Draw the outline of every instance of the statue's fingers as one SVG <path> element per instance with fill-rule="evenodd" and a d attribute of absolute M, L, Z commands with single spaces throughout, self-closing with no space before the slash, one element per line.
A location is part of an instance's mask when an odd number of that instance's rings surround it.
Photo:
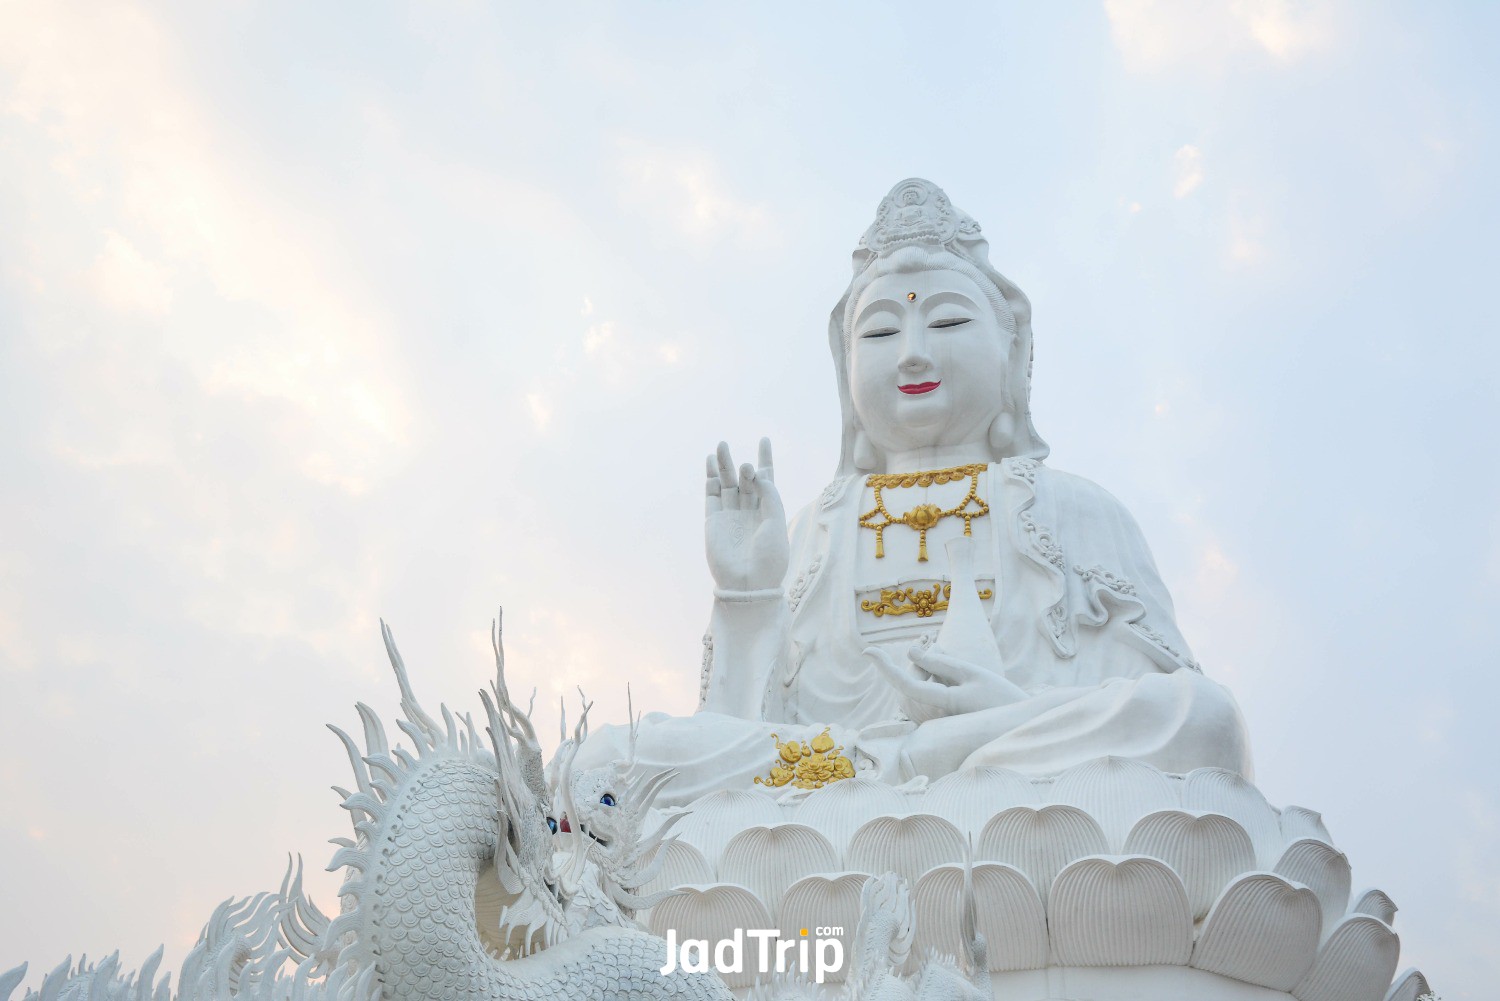
<path fill-rule="evenodd" d="M 774 520 L 785 526 L 786 517 L 779 491 L 774 482 L 762 471 L 757 478 L 757 491 L 759 499 L 759 506 L 765 520 Z"/>
<path fill-rule="evenodd" d="M 717 474 L 721 484 L 721 500 L 725 509 L 737 509 L 739 505 L 739 494 L 737 477 L 731 454 L 727 443 L 720 441 L 716 451 L 716 460 Z"/>
<path fill-rule="evenodd" d="M 739 473 L 742 509 L 753 510 L 759 506 L 759 484 L 756 470 L 752 465 L 746 463 L 741 466 Z"/>
<path fill-rule="evenodd" d="M 942 679 L 950 684 L 957 684 L 976 678 L 980 669 L 972 663 L 943 653 L 933 648 L 924 648 L 914 643 L 908 654 L 912 662 L 930 675 Z"/>
<path fill-rule="evenodd" d="M 771 443 L 769 437 L 764 437 L 759 441 L 758 458 L 758 473 L 763 480 L 774 481 L 774 472 Z"/>
<path fill-rule="evenodd" d="M 706 498 L 702 505 L 710 515 L 718 510 L 723 510 L 724 504 L 718 497 L 718 491 L 724 487 L 718 478 L 718 464 L 714 460 L 714 456 L 708 456 L 708 477 L 703 484 L 703 494 Z"/>
<path fill-rule="evenodd" d="M 941 685 L 916 677 L 908 667 L 900 665 L 886 650 L 872 646 L 865 649 L 864 654 L 874 662 L 878 670 L 899 690 L 910 697 L 930 702 L 930 689 L 944 689 Z"/>
<path fill-rule="evenodd" d="M 707 460 L 706 499 L 706 512 L 711 514 L 722 510 L 721 489 L 721 482 L 718 476 L 716 461 L 714 455 L 708 455 Z"/>

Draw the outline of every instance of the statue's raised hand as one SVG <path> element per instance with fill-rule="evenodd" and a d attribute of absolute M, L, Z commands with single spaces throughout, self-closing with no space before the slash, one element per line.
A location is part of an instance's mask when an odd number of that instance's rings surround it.
<path fill-rule="evenodd" d="M 743 464 L 736 473 L 728 445 L 720 442 L 715 454 L 708 457 L 706 491 L 706 538 L 709 567 L 718 587 L 723 591 L 748 592 L 779 588 L 785 576 L 790 555 L 785 512 L 774 479 L 770 440 L 761 439 L 757 466 Z"/>

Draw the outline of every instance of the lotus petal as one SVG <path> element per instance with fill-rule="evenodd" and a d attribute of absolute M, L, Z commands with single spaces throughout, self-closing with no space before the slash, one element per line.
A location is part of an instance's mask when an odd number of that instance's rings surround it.
<path fill-rule="evenodd" d="M 997 863 L 980 863 L 973 866 L 973 881 L 978 927 L 987 944 L 989 970 L 1000 971 L 1045 968 L 1048 958 L 1047 920 L 1040 896 L 1027 875 L 1014 867 Z M 913 953 L 920 956 L 932 949 L 951 956 L 964 955 L 960 929 L 960 909 L 964 878 L 962 865 L 948 864 L 929 870 L 917 883 L 912 895 L 916 918 L 916 934 Z"/>
<path fill-rule="evenodd" d="M 722 939 L 733 938 L 736 930 L 773 928 L 769 913 L 759 899 L 746 888 L 727 884 L 712 885 L 683 887 L 681 893 L 663 900 L 652 909 L 650 929 L 653 934 L 665 937 L 669 929 L 675 930 L 679 943 L 686 939 L 705 939 L 712 945 Z M 743 973 L 722 975 L 731 988 L 750 987 L 755 980 L 755 964 L 746 961 Z"/>
<path fill-rule="evenodd" d="M 1283 842 L 1287 844 L 1306 838 L 1313 838 L 1329 844 L 1334 843 L 1324 824 L 1320 813 L 1300 806 L 1288 806 L 1280 812 L 1280 826 Z"/>
<path fill-rule="evenodd" d="M 789 887 L 782 899 L 778 927 L 784 939 L 798 938 L 803 928 L 811 934 L 819 927 L 843 929 L 841 934 L 827 937 L 837 937 L 843 944 L 845 957 L 852 957 L 854 940 L 861 913 L 861 894 L 870 875 L 863 873 L 816 874 L 803 878 Z M 842 968 L 827 975 L 830 982 L 842 982 L 850 965 L 847 959 Z"/>
<path fill-rule="evenodd" d="M 1385 1001 L 1415 1001 L 1425 994 L 1431 994 L 1432 990 L 1423 974 L 1415 968 L 1410 968 L 1398 977 L 1385 997 Z"/>
<path fill-rule="evenodd" d="M 719 864 L 720 880 L 745 886 L 757 894 L 774 918 L 784 894 L 791 885 L 804 876 L 839 870 L 838 853 L 822 834 L 804 825 L 783 824 L 772 827 L 753 827 L 735 836 L 726 847 Z"/>
<path fill-rule="evenodd" d="M 1106 835 L 1111 850 L 1120 851 L 1129 831 L 1142 816 L 1161 810 L 1178 808 L 1181 804 L 1178 787 L 1164 773 L 1146 764 L 1127 758 L 1108 756 L 1083 763 L 1067 770 L 1058 777 L 1047 798 L 1049 803 L 1075 805 L 1095 818 Z"/>
<path fill-rule="evenodd" d="M 893 872 L 903 877 L 912 885 L 926 872 L 935 866 L 961 859 L 966 855 L 966 841 L 950 821 L 927 814 L 916 814 L 904 817 L 878 817 L 863 825 L 854 835 L 849 844 L 848 869 L 876 875 Z"/>
<path fill-rule="evenodd" d="M 674 829 L 680 839 L 698 847 L 710 865 L 716 866 L 723 849 L 734 836 L 748 827 L 759 825 L 773 826 L 783 821 L 782 810 L 773 797 L 766 793 L 746 790 L 720 790 L 701 797 L 692 803 L 689 814 Z"/>
<path fill-rule="evenodd" d="M 982 831 L 977 848 L 977 859 L 1004 863 L 1016 867 L 1026 874 L 1045 899 L 1057 874 L 1069 863 L 1080 857 L 1107 853 L 1107 842 L 1099 824 L 1084 811 L 1072 806 L 1050 805 L 1037 808 L 1023 806 L 1011 808 L 994 817 Z"/>
<path fill-rule="evenodd" d="M 1095 856 L 1074 861 L 1059 873 L 1050 891 L 1047 907 L 1052 945 L 1058 966 L 1094 966 L 1185 965 L 1191 957 L 1193 922 L 1185 888 L 1176 874 L 1162 861 L 1141 856 Z"/>
<path fill-rule="evenodd" d="M 1395 915 L 1398 909 L 1393 900 L 1383 891 L 1376 888 L 1370 888 L 1359 894 L 1354 905 L 1350 908 L 1350 912 L 1367 914 L 1377 918 L 1387 925 L 1393 925 Z"/>
<path fill-rule="evenodd" d="M 955 772 L 940 778 L 929 787 L 920 805 L 920 811 L 949 819 L 963 834 L 978 837 L 987 822 L 1003 809 L 1018 805 L 1041 805 L 1042 797 L 1036 785 L 1027 776 L 996 766 L 981 766 Z"/>
<path fill-rule="evenodd" d="M 1399 952 L 1399 940 L 1390 928 L 1376 918 L 1361 914 L 1347 916 L 1328 936 L 1310 971 L 1291 993 L 1301 1001 L 1366 1001 L 1382 997 L 1394 974 Z"/>
<path fill-rule="evenodd" d="M 1285 844 L 1281 831 L 1281 818 L 1255 786 L 1238 773 L 1221 768 L 1201 768 L 1189 773 L 1184 780 L 1182 792 L 1184 808 L 1192 811 L 1220 813 L 1236 821 L 1249 835 L 1256 852 L 1256 865 L 1269 869 L 1280 855 Z"/>
<path fill-rule="evenodd" d="M 1274 867 L 1274 871 L 1313 890 L 1321 902 L 1325 935 L 1331 932 L 1348 909 L 1351 879 L 1349 863 L 1345 855 L 1326 843 L 1313 839 L 1303 839 L 1289 846 Z"/>
<path fill-rule="evenodd" d="M 1254 868 L 1254 851 L 1248 834 L 1233 820 L 1220 814 L 1210 813 L 1198 816 L 1175 809 L 1147 815 L 1135 825 L 1125 842 L 1125 852 L 1159 858 L 1175 870 L 1186 886 L 1195 921 L 1203 917 L 1232 878 Z"/>
<path fill-rule="evenodd" d="M 689 884 L 709 884 L 715 881 L 714 870 L 698 849 L 688 842 L 677 840 L 669 840 L 662 845 L 658 852 L 665 855 L 663 866 L 657 876 L 646 884 L 641 895 L 647 895 Z"/>
<path fill-rule="evenodd" d="M 1289 882 L 1276 874 L 1258 872 L 1241 875 L 1230 884 L 1208 914 L 1193 952 L 1191 966 L 1283 992 L 1291 989 L 1306 975 L 1316 957 L 1322 924 L 1321 905 L 1312 890 Z"/>
<path fill-rule="evenodd" d="M 822 832 L 839 851 L 844 851 L 856 830 L 875 817 L 909 812 L 905 796 L 890 786 L 870 779 L 854 778 L 833 783 L 813 792 L 799 803 L 792 814 L 795 822 Z"/>

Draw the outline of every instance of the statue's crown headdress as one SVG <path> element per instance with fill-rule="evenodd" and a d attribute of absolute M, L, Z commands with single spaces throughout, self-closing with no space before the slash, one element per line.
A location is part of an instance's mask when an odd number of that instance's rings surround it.
<path fill-rule="evenodd" d="M 980 227 L 971 217 L 954 207 L 943 190 L 925 179 L 911 178 L 898 183 L 879 205 L 874 221 L 861 238 L 859 248 L 879 257 L 899 247 L 918 244 L 937 246 L 950 245 L 955 239 L 974 240 L 980 238 Z"/>

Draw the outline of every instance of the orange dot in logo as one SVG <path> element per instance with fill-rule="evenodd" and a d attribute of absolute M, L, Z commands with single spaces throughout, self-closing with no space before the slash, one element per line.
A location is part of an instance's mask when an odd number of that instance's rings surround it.
<path fill-rule="evenodd" d="M 808 935 L 808 931 L 805 927 L 799 932 L 804 937 Z"/>

